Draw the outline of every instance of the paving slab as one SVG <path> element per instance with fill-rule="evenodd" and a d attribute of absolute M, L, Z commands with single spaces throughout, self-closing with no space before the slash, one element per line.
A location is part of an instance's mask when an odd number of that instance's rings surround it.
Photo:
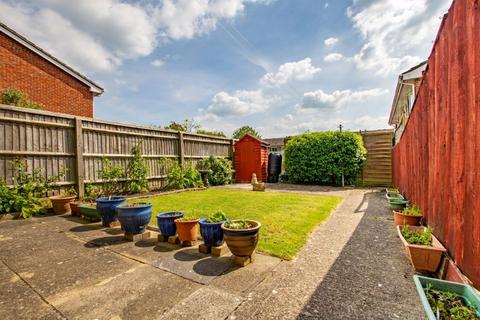
<path fill-rule="evenodd" d="M 241 297 L 230 293 L 220 289 L 208 286 L 203 286 L 202 288 L 194 292 L 186 298 L 178 303 L 160 318 L 167 320 L 174 319 L 178 320 L 203 319 L 207 320 L 224 319 L 241 303 Z"/>
<path fill-rule="evenodd" d="M 47 303 L 26 284 L 22 279 L 13 272 L 4 264 L 0 262 L 0 319 L 4 320 L 33 319 L 62 319 L 62 317 L 52 306 Z"/>
<path fill-rule="evenodd" d="M 186 298 L 202 286 L 148 265 L 137 264 L 137 267 L 118 274 L 113 278 L 109 278 L 97 284 L 79 289 L 75 289 L 50 297 L 48 301 L 70 319 L 157 319 L 179 301 Z"/>
<path fill-rule="evenodd" d="M 231 256 L 213 257 L 198 252 L 198 247 L 189 247 L 173 251 L 165 252 L 160 254 L 160 258 L 152 261 L 151 264 L 156 267 L 176 274 L 180 276 L 202 284 L 207 284 L 212 281 L 215 277 L 225 273 L 234 268 Z"/>

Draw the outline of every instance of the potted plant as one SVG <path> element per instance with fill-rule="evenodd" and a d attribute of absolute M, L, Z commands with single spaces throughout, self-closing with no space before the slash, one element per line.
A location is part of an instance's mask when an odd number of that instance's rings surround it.
<path fill-rule="evenodd" d="M 182 218 L 185 214 L 181 212 L 165 212 L 157 215 L 157 224 L 160 232 L 162 236 L 167 237 L 173 236 L 176 235 L 176 226 L 174 221 L 179 218 Z"/>
<path fill-rule="evenodd" d="M 97 209 L 101 216 L 103 225 L 109 227 L 112 223 L 117 221 L 117 213 L 116 208 L 125 203 L 127 197 L 119 196 L 112 196 L 119 191 L 119 179 L 124 175 L 124 171 L 122 167 L 117 165 L 113 165 L 111 161 L 107 159 L 103 159 L 102 168 L 99 173 L 103 181 L 102 188 L 104 197 L 96 198 Z"/>
<path fill-rule="evenodd" d="M 480 319 L 480 296 L 469 285 L 454 282 L 414 275 L 414 282 L 423 306 L 429 320 L 446 319 L 471 320 Z"/>
<path fill-rule="evenodd" d="M 257 221 L 251 220 L 228 220 L 220 226 L 224 233 L 224 238 L 227 245 L 232 254 L 238 257 L 250 257 L 255 250 L 258 241 L 258 237 L 259 231 L 261 227 L 261 223 Z"/>
<path fill-rule="evenodd" d="M 420 221 L 421 220 L 423 216 L 420 208 L 416 206 L 415 206 L 405 208 L 401 211 L 393 211 L 394 217 L 394 223 L 398 226 L 407 225 L 414 226 L 419 225 Z"/>
<path fill-rule="evenodd" d="M 117 207 L 118 219 L 125 233 L 132 234 L 139 234 L 144 233 L 149 222 L 152 214 L 152 203 L 132 203 L 130 204 L 122 205 Z"/>
<path fill-rule="evenodd" d="M 433 235 L 430 227 L 401 226 L 397 226 L 397 232 L 403 243 L 407 254 L 416 272 L 436 272 L 441 262 L 442 257 L 446 250 L 437 238 Z"/>
<path fill-rule="evenodd" d="M 63 191 L 60 195 L 49 197 L 50 201 L 51 201 L 54 214 L 58 214 L 57 215 L 66 213 L 71 212 L 70 203 L 74 201 L 76 199 L 77 195 L 76 191 L 73 187 L 68 190 L 64 192 Z"/>
<path fill-rule="evenodd" d="M 221 226 L 227 219 L 226 215 L 223 212 L 219 211 L 207 218 L 201 219 L 199 222 L 201 235 L 205 244 L 210 247 L 215 246 L 221 246 L 224 242 L 223 230 L 222 230 Z"/>
<path fill-rule="evenodd" d="M 198 232 L 198 225 L 199 219 L 195 218 L 179 218 L 175 220 L 175 223 L 179 240 L 183 243 L 187 241 L 187 244 L 191 244 L 197 240 Z"/>
<path fill-rule="evenodd" d="M 93 222 L 100 221 L 101 217 L 97 209 L 96 208 L 96 204 L 93 202 L 83 202 L 79 204 L 79 212 L 81 216 Z"/>

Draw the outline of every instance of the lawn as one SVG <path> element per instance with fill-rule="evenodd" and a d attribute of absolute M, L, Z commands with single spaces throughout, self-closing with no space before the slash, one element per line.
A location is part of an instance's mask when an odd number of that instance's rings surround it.
<path fill-rule="evenodd" d="M 327 218 L 329 214 L 341 201 L 340 197 L 330 196 L 308 195 L 289 193 L 257 192 L 238 190 L 210 189 L 199 191 L 193 191 L 157 196 L 140 200 L 144 202 L 151 202 L 153 206 L 151 225 L 156 225 L 156 213 L 171 211 L 183 211 L 187 217 L 205 217 L 219 210 L 223 211 L 232 219 L 251 219 L 260 221 L 262 225 L 258 247 L 260 251 L 286 259 L 292 259 L 305 243 L 310 232 L 320 223 Z"/>

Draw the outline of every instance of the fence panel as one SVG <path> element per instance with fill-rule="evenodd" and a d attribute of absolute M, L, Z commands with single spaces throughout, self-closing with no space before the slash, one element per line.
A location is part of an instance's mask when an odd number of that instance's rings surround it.
<path fill-rule="evenodd" d="M 0 175 L 9 184 L 13 183 L 13 166 L 12 161 L 19 158 L 27 161 L 29 170 L 41 169 L 46 176 L 57 175 L 64 169 L 67 173 L 58 184 L 60 189 L 75 186 L 83 194 L 84 184 L 102 183 L 99 174 L 104 157 L 126 169 L 130 160 L 133 147 L 141 143 L 142 154 L 149 168 L 149 187 L 154 190 L 163 187 L 166 175 L 169 169 L 164 159 L 171 159 L 187 165 L 194 165 L 201 159 L 211 156 L 232 158 L 232 143 L 230 139 L 189 133 L 180 133 L 175 131 L 103 121 L 95 119 L 75 117 L 57 113 L 0 105 Z"/>
<path fill-rule="evenodd" d="M 360 177 L 361 184 L 365 186 L 390 186 L 392 183 L 392 156 L 391 152 L 392 146 L 393 130 L 383 130 L 361 131 L 360 134 L 362 135 L 365 147 L 367 150 L 367 159 L 362 169 Z"/>

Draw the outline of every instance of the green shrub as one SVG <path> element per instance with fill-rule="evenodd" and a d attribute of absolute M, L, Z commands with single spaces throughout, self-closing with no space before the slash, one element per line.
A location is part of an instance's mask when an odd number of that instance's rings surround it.
<path fill-rule="evenodd" d="M 147 177 L 148 175 L 148 167 L 146 161 L 142 158 L 141 149 L 141 142 L 132 149 L 132 153 L 133 157 L 130 161 L 127 169 L 127 173 L 129 189 L 130 193 L 139 193 L 148 191 L 148 181 Z"/>
<path fill-rule="evenodd" d="M 202 187 L 203 183 L 199 171 L 195 169 L 191 166 L 185 169 L 180 166 L 177 162 L 170 159 L 164 159 L 165 165 L 169 170 L 167 176 L 167 182 L 166 189 L 180 189 Z"/>
<path fill-rule="evenodd" d="M 201 134 L 213 136 L 220 137 L 226 137 L 225 133 L 222 131 L 212 131 L 203 129 L 200 129 L 196 130 L 197 135 L 198 134 Z"/>
<path fill-rule="evenodd" d="M 231 183 L 233 174 L 232 163 L 231 161 L 227 159 L 210 156 L 209 158 L 201 160 L 197 165 L 197 170 L 204 170 L 208 171 L 207 178 L 210 184 L 215 185 L 222 185 Z"/>
<path fill-rule="evenodd" d="M 42 104 L 33 102 L 27 99 L 27 96 L 22 91 L 15 89 L 6 89 L 0 92 L 0 103 L 4 104 L 33 109 L 43 109 L 46 107 Z"/>
<path fill-rule="evenodd" d="M 102 169 L 98 170 L 99 175 L 102 180 L 102 195 L 110 198 L 112 196 L 119 193 L 123 192 L 122 186 L 119 182 L 120 179 L 125 177 L 125 173 L 123 167 L 119 165 L 114 165 L 110 159 L 104 158 L 102 164 Z"/>
<path fill-rule="evenodd" d="M 46 213 L 44 199 L 40 198 L 48 192 L 54 190 L 55 184 L 65 173 L 63 170 L 58 176 L 52 176 L 46 177 L 40 169 L 29 171 L 25 160 L 18 159 L 12 162 L 14 175 L 12 187 L 8 187 L 3 179 L 0 179 L 0 213 L 10 213 L 19 212 L 21 217 L 28 218 L 34 215 L 41 215 Z"/>
<path fill-rule="evenodd" d="M 287 142 L 285 149 L 285 159 L 286 173 L 290 182 L 297 183 L 340 185 L 342 180 L 342 173 L 344 176 L 346 184 L 355 184 L 359 172 L 366 158 L 366 152 L 361 135 L 356 133 L 348 132 L 320 132 L 318 133 L 309 133 L 294 137 Z"/>

